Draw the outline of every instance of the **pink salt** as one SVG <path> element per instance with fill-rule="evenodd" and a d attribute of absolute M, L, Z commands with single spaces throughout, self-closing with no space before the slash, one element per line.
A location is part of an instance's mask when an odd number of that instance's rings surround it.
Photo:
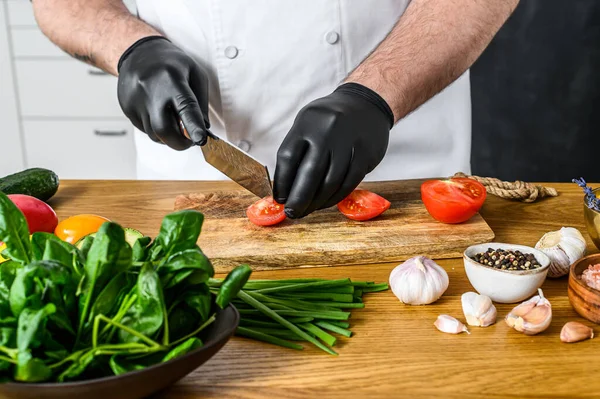
<path fill-rule="evenodd" d="M 590 265 L 587 269 L 583 271 L 582 275 L 582 279 L 588 286 L 597 290 L 600 290 L 600 263 L 595 265 Z"/>

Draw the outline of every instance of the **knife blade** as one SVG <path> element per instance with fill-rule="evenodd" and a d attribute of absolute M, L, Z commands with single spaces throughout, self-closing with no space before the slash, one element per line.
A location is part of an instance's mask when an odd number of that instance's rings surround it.
<path fill-rule="evenodd" d="M 272 184 L 267 166 L 236 146 L 217 136 L 209 133 L 206 144 L 201 147 L 205 160 L 211 165 L 241 186 L 261 198 L 268 196 L 272 196 Z M 183 133 L 188 137 L 187 131 L 181 120 L 179 122 Z"/>

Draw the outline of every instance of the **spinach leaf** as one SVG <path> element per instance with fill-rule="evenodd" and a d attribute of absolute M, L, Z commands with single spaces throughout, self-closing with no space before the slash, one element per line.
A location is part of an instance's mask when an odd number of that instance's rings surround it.
<path fill-rule="evenodd" d="M 190 287 L 183 295 L 183 299 L 189 306 L 197 311 L 200 315 L 201 319 L 199 322 L 199 324 L 207 320 L 210 314 L 213 298 L 207 285 L 205 284 Z"/>
<path fill-rule="evenodd" d="M 137 239 L 133 246 L 133 262 L 143 262 L 148 260 L 149 246 L 152 240 L 150 237 L 145 236 Z"/>
<path fill-rule="evenodd" d="M 175 341 L 193 332 L 199 325 L 198 321 L 199 315 L 197 311 L 190 307 L 185 302 L 181 302 L 174 307 L 169 313 L 169 324 L 171 341 Z"/>
<path fill-rule="evenodd" d="M 57 379 L 60 382 L 62 382 L 75 379 L 81 375 L 95 359 L 95 351 L 93 348 L 84 353 L 74 359 L 73 363 L 60 374 Z"/>
<path fill-rule="evenodd" d="M 131 290 L 135 283 L 135 279 L 133 275 L 125 271 L 114 276 L 99 294 L 96 299 L 90 311 L 86 328 L 90 326 L 96 316 L 97 315 L 102 314 L 110 318 L 115 314 L 123 300 L 123 299 Z"/>
<path fill-rule="evenodd" d="M 154 337 L 163 326 L 164 332 L 163 339 L 168 340 L 169 332 L 167 320 L 167 315 L 161 283 L 157 273 L 154 269 L 151 263 L 145 263 L 139 274 L 136 286 L 137 299 L 133 306 L 126 313 L 121 322 L 123 324 L 150 338 Z M 119 330 L 119 342 L 137 342 L 138 338 L 123 330 Z"/>
<path fill-rule="evenodd" d="M 42 382 L 48 380 L 52 375 L 52 370 L 47 366 L 46 366 L 42 360 L 33 357 L 29 351 L 19 352 L 17 362 L 18 360 L 15 376 L 15 381 L 35 383 L 36 382 Z"/>
<path fill-rule="evenodd" d="M 81 253 L 83 258 L 86 259 L 94 241 L 94 237 L 89 235 L 88 235 L 83 238 L 83 240 L 80 245 L 80 249 L 79 249 Z"/>
<path fill-rule="evenodd" d="M 0 346 L 5 347 L 14 348 L 17 346 L 16 343 L 16 328 L 10 327 L 3 327 L 1 328 L 0 329 Z"/>
<path fill-rule="evenodd" d="M 32 258 L 32 248 L 29 236 L 29 231 L 27 222 L 23 214 L 11 200 L 4 194 L 0 192 L 0 241 L 6 243 L 6 249 L 2 252 L 4 256 L 22 264 L 27 264 L 31 262 Z"/>
<path fill-rule="evenodd" d="M 184 270 L 188 270 L 192 269 L 202 271 L 207 275 L 206 282 L 209 278 L 214 276 L 214 269 L 210 261 L 202 251 L 194 245 L 196 248 L 182 251 L 173 254 L 163 263 L 158 267 L 159 274 L 172 273 Z"/>
<path fill-rule="evenodd" d="M 78 337 L 82 332 L 90 310 L 96 297 L 108 282 L 112 278 L 117 274 L 126 270 L 131 266 L 132 257 L 131 248 L 125 240 L 125 234 L 122 227 L 112 222 L 106 222 L 100 228 L 96 235 L 88 254 L 84 268 L 84 277 L 81 295 L 79 302 L 79 324 Z"/>
<path fill-rule="evenodd" d="M 162 360 L 162 362 L 165 362 L 188 353 L 195 349 L 203 346 L 202 341 L 196 337 L 192 337 L 183 342 L 172 349 L 167 353 Z"/>
<path fill-rule="evenodd" d="M 166 274 L 161 277 L 161 281 L 165 290 L 173 287 L 189 278 L 194 272 L 193 270 L 184 270 L 173 274 Z M 207 275 L 203 272 L 201 272 L 203 277 Z"/>
<path fill-rule="evenodd" d="M 19 314 L 17 336 L 17 347 L 20 352 L 22 352 L 39 347 L 45 328 L 46 322 L 49 316 L 55 313 L 56 309 L 54 304 L 49 303 L 42 308 L 37 310 L 33 310 L 29 308 L 25 309 Z"/>
<path fill-rule="evenodd" d="M 7 261 L 0 264 L 0 319 L 12 316 L 9 299 L 10 293 L 10 288 L 15 278 L 16 273 L 19 268 L 22 267 L 19 263 L 12 261 Z"/>
<path fill-rule="evenodd" d="M 32 235 L 31 241 L 33 250 L 33 256 L 34 260 L 51 260 L 56 261 L 72 268 L 76 274 L 81 274 L 81 267 L 84 263 L 85 259 L 80 251 L 73 245 L 60 239 L 55 235 L 43 232 L 37 232 Z"/>
<path fill-rule="evenodd" d="M 48 279 L 57 285 L 74 287 L 75 281 L 70 274 L 70 269 L 59 263 L 47 260 L 34 262 L 24 267 L 18 269 L 14 280 L 10 290 L 9 299 L 11 311 L 15 317 L 19 316 L 22 310 L 29 306 L 33 306 L 37 308 L 41 307 L 42 299 L 42 294 L 45 287 L 43 280 Z"/>
<path fill-rule="evenodd" d="M 123 355 L 112 355 L 109 361 L 109 364 L 113 373 L 116 375 L 124 374 L 124 373 L 135 370 L 140 370 L 148 367 L 148 364 L 143 364 L 137 363 L 130 361 Z"/>
<path fill-rule="evenodd" d="M 158 236 L 156 237 L 155 244 L 161 246 L 162 250 L 158 253 L 153 253 L 152 260 L 156 260 L 161 252 L 165 259 L 178 252 L 194 248 L 199 237 L 204 217 L 202 213 L 192 210 L 184 210 L 172 213 L 164 217 Z"/>
<path fill-rule="evenodd" d="M 50 303 L 56 306 L 56 312 L 49 317 L 55 324 L 59 328 L 68 332 L 73 335 L 75 334 L 72 323 L 68 315 L 72 313 L 74 309 L 67 309 L 60 287 L 53 280 L 45 278 L 43 281 L 45 285 L 43 290 L 41 299 L 42 303 Z M 68 291 L 70 296 L 74 295 L 74 290 L 72 286 Z"/>

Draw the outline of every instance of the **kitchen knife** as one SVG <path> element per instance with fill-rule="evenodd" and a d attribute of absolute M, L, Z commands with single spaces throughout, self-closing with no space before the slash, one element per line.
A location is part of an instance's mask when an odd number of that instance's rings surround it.
<path fill-rule="evenodd" d="M 214 167 L 244 188 L 261 198 L 268 196 L 272 196 L 272 186 L 268 168 L 249 154 L 243 151 L 236 146 L 221 138 L 209 133 L 206 144 L 201 147 L 205 160 Z M 188 132 L 180 119 L 180 126 L 184 135 L 189 138 Z"/>

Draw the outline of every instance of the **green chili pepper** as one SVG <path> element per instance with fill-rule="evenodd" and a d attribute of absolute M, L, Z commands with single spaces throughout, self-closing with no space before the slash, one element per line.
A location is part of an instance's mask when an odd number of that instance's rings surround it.
<path fill-rule="evenodd" d="M 227 276 L 221 285 L 215 302 L 219 307 L 223 309 L 228 306 L 232 299 L 236 298 L 238 293 L 247 282 L 252 272 L 251 268 L 247 265 L 240 265 L 231 271 Z"/>

